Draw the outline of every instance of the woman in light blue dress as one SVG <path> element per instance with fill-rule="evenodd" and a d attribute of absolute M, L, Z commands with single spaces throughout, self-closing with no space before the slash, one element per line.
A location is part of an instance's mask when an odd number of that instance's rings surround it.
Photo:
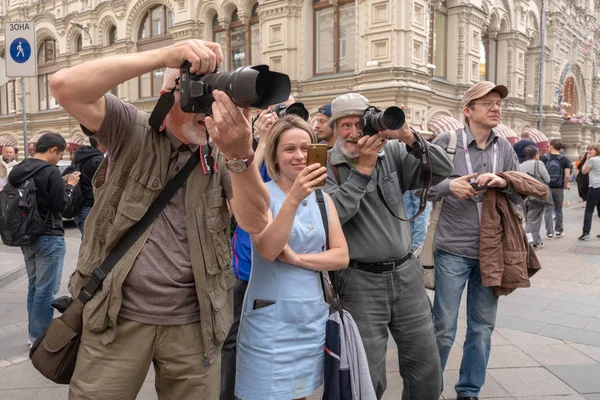
<path fill-rule="evenodd" d="M 281 400 L 302 399 L 312 394 L 323 382 L 325 328 L 330 309 L 324 299 L 321 283 L 320 271 L 346 268 L 349 261 L 348 249 L 335 207 L 328 195 L 326 202 L 329 225 L 329 250 L 325 251 L 325 233 L 314 191 L 325 177 L 327 171 L 318 164 L 307 166 L 307 150 L 310 144 L 318 142 L 307 122 L 295 116 L 287 116 L 275 122 L 266 139 L 265 160 L 269 174 L 274 180 L 266 184 L 271 196 L 269 223 L 261 233 L 252 235 L 252 269 L 244 303 L 238 336 L 237 355 L 236 396 L 244 400 Z"/>

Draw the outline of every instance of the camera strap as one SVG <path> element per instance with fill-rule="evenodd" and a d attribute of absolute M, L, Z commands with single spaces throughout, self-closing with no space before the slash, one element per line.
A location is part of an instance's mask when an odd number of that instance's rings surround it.
<path fill-rule="evenodd" d="M 377 193 L 383 203 L 391 214 L 397 219 L 407 222 L 415 220 L 425 209 L 427 205 L 427 197 L 432 181 L 432 174 L 431 159 L 429 149 L 424 138 L 411 128 L 412 133 L 415 137 L 415 142 L 412 148 L 412 153 L 419 161 L 419 167 L 421 175 L 422 185 L 422 189 L 420 195 L 420 199 L 419 208 L 416 214 L 409 219 L 405 219 L 397 215 L 388 202 L 379 184 L 377 186 Z"/>

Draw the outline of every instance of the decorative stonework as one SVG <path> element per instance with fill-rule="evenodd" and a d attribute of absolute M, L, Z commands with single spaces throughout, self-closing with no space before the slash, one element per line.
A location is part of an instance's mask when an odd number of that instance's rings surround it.
<path fill-rule="evenodd" d="M 115 20 L 111 15 L 107 15 L 102 19 L 98 25 L 97 34 L 98 45 L 104 46 L 108 44 L 108 42 L 105 38 L 109 33 L 108 31 L 111 26 L 117 26 L 117 22 Z M 118 27 L 117 29 L 117 38 L 118 36 Z"/>
<path fill-rule="evenodd" d="M 134 6 L 131 10 L 128 16 L 126 26 L 126 36 L 125 36 L 128 40 L 132 38 L 131 34 L 131 30 L 134 26 L 137 31 L 142 13 L 147 10 L 150 6 L 157 5 L 165 5 L 172 11 L 176 10 L 172 0 L 137 0 Z"/>
<path fill-rule="evenodd" d="M 465 27 L 464 23 L 461 23 L 458 30 L 458 57 L 457 64 L 458 62 L 457 69 L 457 78 L 459 82 L 462 82 L 464 77 L 465 49 Z"/>

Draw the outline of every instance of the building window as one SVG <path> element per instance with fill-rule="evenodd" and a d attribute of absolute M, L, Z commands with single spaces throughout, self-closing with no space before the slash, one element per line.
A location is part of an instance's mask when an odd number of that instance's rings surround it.
<path fill-rule="evenodd" d="M 565 105 L 561 105 L 567 114 L 574 115 L 579 112 L 577 89 L 576 84 L 574 78 L 570 75 L 565 81 L 563 92 L 564 94 L 562 101 Z"/>
<path fill-rule="evenodd" d="M 75 39 L 75 53 L 77 53 L 81 51 L 83 46 L 82 37 L 82 35 L 77 35 L 77 37 Z"/>
<path fill-rule="evenodd" d="M 41 65 L 54 62 L 56 56 L 55 52 L 56 46 L 56 41 L 53 39 L 46 39 L 40 46 L 38 53 L 38 65 Z"/>
<path fill-rule="evenodd" d="M 252 9 L 250 20 L 246 26 L 240 19 L 237 9 L 233 11 L 230 24 L 228 29 L 224 29 L 220 26 L 217 15 L 215 15 L 212 22 L 213 30 L 213 40 L 221 45 L 224 56 L 223 64 L 220 71 L 228 71 L 233 70 L 239 67 L 251 64 L 257 64 L 260 56 L 260 29 L 258 15 L 258 3 Z"/>
<path fill-rule="evenodd" d="M 15 80 L 7 82 L 4 86 L 0 88 L 0 112 L 5 115 L 17 112 L 16 111 L 16 103 L 15 84 Z"/>
<path fill-rule="evenodd" d="M 320 0 L 313 3 L 314 15 L 314 71 L 316 75 L 321 74 L 329 74 L 355 70 L 356 42 L 356 14 L 354 1 L 342 0 L 336 5 L 332 5 L 328 0 Z"/>
<path fill-rule="evenodd" d="M 440 10 L 434 10 L 432 6 L 430 11 L 429 42 L 429 58 L 428 62 L 436 66 L 435 70 L 433 72 L 434 76 L 446 78 L 447 39 L 447 15 L 445 12 L 445 2 L 440 5 Z"/>
<path fill-rule="evenodd" d="M 161 5 L 150 9 L 148 11 L 144 17 L 140 26 L 138 37 L 139 40 L 149 39 L 154 37 L 168 35 L 169 30 L 174 24 L 174 15 L 165 5 Z"/>
<path fill-rule="evenodd" d="M 494 82 L 496 81 L 498 48 L 498 42 L 496 38 L 492 38 L 489 34 L 482 35 L 482 43 L 480 47 L 480 74 L 481 80 L 485 80 Z"/>
<path fill-rule="evenodd" d="M 47 74 L 38 75 L 38 94 L 39 110 L 42 111 L 57 108 L 58 106 L 49 88 L 48 82 L 50 77 L 53 74 L 49 73 Z"/>
<path fill-rule="evenodd" d="M 108 31 L 108 45 L 114 45 L 117 39 L 117 30 L 115 26 L 114 25 L 110 27 Z"/>
<path fill-rule="evenodd" d="M 139 81 L 139 98 L 151 98 L 159 96 L 163 81 L 164 72 L 164 68 L 161 68 L 154 71 L 140 76 Z"/>

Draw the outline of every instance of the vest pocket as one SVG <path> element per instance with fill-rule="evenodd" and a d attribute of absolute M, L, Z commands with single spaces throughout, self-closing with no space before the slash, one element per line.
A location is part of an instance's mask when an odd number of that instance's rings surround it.
<path fill-rule="evenodd" d="M 209 295 L 212 307 L 212 315 L 213 329 L 215 340 L 215 345 L 219 345 L 225 341 L 233 320 L 232 305 L 228 300 L 229 289 L 224 276 L 222 276 L 218 285 L 209 291 Z"/>
<path fill-rule="evenodd" d="M 206 226 L 208 230 L 212 246 L 203 246 L 205 254 L 207 274 L 210 276 L 216 274 L 225 269 L 230 267 L 232 250 L 229 235 L 230 220 L 228 211 L 224 201 L 222 189 L 220 188 L 206 192 L 204 205 Z M 214 253 L 213 257 L 209 256 Z"/>

